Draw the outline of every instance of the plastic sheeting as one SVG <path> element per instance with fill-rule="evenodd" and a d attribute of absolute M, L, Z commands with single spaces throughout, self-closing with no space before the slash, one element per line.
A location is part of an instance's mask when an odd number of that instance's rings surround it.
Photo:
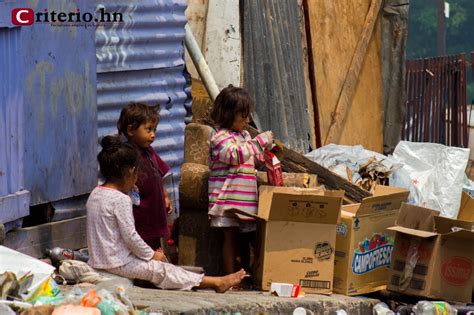
<path fill-rule="evenodd" d="M 469 156 L 469 149 L 453 147 L 448 147 L 440 144 L 426 143 L 417 143 L 405 141 L 401 141 L 396 147 L 393 154 L 393 158 L 405 165 L 394 173 L 390 182 L 391 185 L 408 189 L 410 190 L 409 202 L 418 205 L 440 211 L 441 216 L 452 218 L 457 218 L 461 201 L 461 197 L 464 181 L 465 171 Z"/>

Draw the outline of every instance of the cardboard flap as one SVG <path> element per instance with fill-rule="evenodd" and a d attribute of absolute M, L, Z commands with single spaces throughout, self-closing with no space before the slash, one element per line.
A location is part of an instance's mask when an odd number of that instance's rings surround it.
<path fill-rule="evenodd" d="M 435 224 L 434 217 L 440 213 L 438 211 L 430 209 L 402 203 L 400 210 L 399 215 L 396 222 L 396 226 L 398 226 L 416 230 L 431 232 L 435 232 Z"/>
<path fill-rule="evenodd" d="M 341 208 L 341 216 L 346 217 L 354 217 L 356 214 L 358 210 L 360 204 L 349 204 L 347 205 L 343 205 Z"/>
<path fill-rule="evenodd" d="M 401 189 L 397 189 L 397 191 L 392 193 L 388 193 L 390 189 L 383 189 L 384 194 L 376 196 L 375 194 L 371 197 L 364 198 L 360 204 L 359 208 L 356 215 L 361 216 L 381 213 L 393 211 L 399 209 L 402 203 L 407 201 L 408 199 L 409 192 L 405 190 L 399 191 Z"/>
<path fill-rule="evenodd" d="M 403 188 L 396 187 L 392 186 L 378 185 L 376 185 L 373 194 L 374 196 L 393 195 L 400 193 L 401 194 L 406 194 L 407 196 L 409 195 L 409 191 Z"/>
<path fill-rule="evenodd" d="M 453 238 L 457 238 L 470 240 L 474 240 L 474 232 L 470 230 L 466 230 L 463 229 L 449 233 L 443 234 L 443 237 Z"/>
<path fill-rule="evenodd" d="M 237 209 L 230 209 L 225 211 L 228 211 L 226 212 L 238 214 L 249 217 L 259 220 L 266 220 L 266 218 L 263 218 L 257 215 L 245 212 L 245 211 Z"/>
<path fill-rule="evenodd" d="M 258 217 L 270 221 L 285 221 L 328 224 L 335 224 L 339 221 L 342 198 L 342 192 L 326 192 L 321 189 L 314 189 L 287 187 L 260 186 Z"/>
<path fill-rule="evenodd" d="M 401 226 L 393 226 L 386 229 L 389 230 L 399 232 L 405 234 L 411 235 L 423 238 L 427 238 L 432 237 L 438 235 L 437 233 L 433 232 L 424 231 L 415 229 L 413 229 Z"/>
<path fill-rule="evenodd" d="M 438 217 L 440 216 L 436 217 L 435 216 L 436 231 L 441 234 L 450 233 L 456 230 L 462 229 L 470 231 L 474 230 L 474 222 L 470 222 L 466 221 L 452 219 L 444 217 Z"/>
<path fill-rule="evenodd" d="M 471 198 L 470 195 L 465 192 L 462 193 L 462 194 L 460 210 L 459 209 L 458 218 L 460 220 L 474 222 L 474 198 Z"/>

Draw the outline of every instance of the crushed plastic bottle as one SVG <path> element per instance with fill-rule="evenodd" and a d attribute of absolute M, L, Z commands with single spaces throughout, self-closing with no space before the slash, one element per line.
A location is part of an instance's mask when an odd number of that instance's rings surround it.
<path fill-rule="evenodd" d="M 442 301 L 419 301 L 413 309 L 415 315 L 457 315 L 458 313 L 456 308 L 452 307 L 449 303 Z"/>
<path fill-rule="evenodd" d="M 387 304 L 383 302 L 378 302 L 373 308 L 373 312 L 372 310 L 373 315 L 395 315 L 395 313 L 391 310 L 390 309 Z"/>
<path fill-rule="evenodd" d="M 89 258 L 85 253 L 79 251 L 75 251 L 71 249 L 67 248 L 55 247 L 55 248 L 46 250 L 46 255 L 51 258 L 53 265 L 58 265 L 61 261 L 66 260 L 79 260 L 85 262 L 87 262 Z"/>

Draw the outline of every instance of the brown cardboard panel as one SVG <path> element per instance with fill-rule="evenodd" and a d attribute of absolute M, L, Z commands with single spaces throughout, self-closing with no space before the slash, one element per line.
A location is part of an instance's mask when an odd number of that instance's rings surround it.
<path fill-rule="evenodd" d="M 405 227 L 410 229 L 414 229 L 422 231 L 427 231 L 431 232 L 435 231 L 435 226 L 434 217 L 440 213 L 438 211 L 430 209 L 407 204 L 403 203 L 400 209 L 400 212 L 396 222 L 397 226 Z"/>
<path fill-rule="evenodd" d="M 272 206 L 268 218 L 271 221 L 282 221 L 305 222 L 314 223 L 335 224 L 339 221 L 340 215 L 340 208 L 342 200 L 340 197 L 333 197 L 310 195 L 298 195 L 274 193 L 273 197 Z"/>
<path fill-rule="evenodd" d="M 437 216 L 436 218 L 435 216 L 436 231 L 441 234 L 450 233 L 459 229 L 464 229 L 470 231 L 474 230 L 474 222 L 470 222 L 466 221 L 450 219 L 450 218 L 441 217 Z"/>
<path fill-rule="evenodd" d="M 340 191 L 325 191 L 319 188 L 315 189 L 288 187 L 261 186 L 259 190 L 259 201 L 258 216 L 267 221 L 283 221 L 306 222 L 333 224 L 338 223 L 340 216 L 340 208 L 342 200 Z M 327 194 L 332 196 L 325 196 Z"/>
<path fill-rule="evenodd" d="M 377 190 L 378 196 L 366 198 L 359 204 L 342 205 L 341 222 L 337 227 L 334 286 L 334 292 L 347 295 L 358 295 L 376 291 L 385 288 L 387 284 L 388 274 L 394 242 L 394 231 L 389 231 L 385 228 L 393 226 L 398 216 L 398 210 L 402 202 L 406 201 L 408 197 L 408 190 L 383 186 Z"/>
<path fill-rule="evenodd" d="M 451 231 L 453 227 L 461 228 L 473 226 L 471 222 L 443 218 L 434 216 L 433 221 L 436 225 L 436 236 L 421 238 L 435 233 L 421 230 L 416 233 L 410 228 L 398 226 L 389 229 L 397 231 L 396 235 L 395 246 L 392 253 L 392 263 L 390 268 L 388 289 L 394 291 L 417 296 L 461 302 L 470 302 L 473 285 L 473 270 L 474 252 L 472 248 L 474 237 L 474 232 L 464 229 Z M 402 282 L 405 266 L 413 257 L 417 257 L 413 273 L 408 275 L 406 282 Z M 433 210 L 417 207 L 415 208 L 424 210 L 428 217 L 433 214 Z M 407 226 L 408 215 L 403 221 Z M 417 218 L 417 213 L 411 217 Z M 422 226 L 416 223 L 414 225 Z M 412 255 L 415 251 L 416 255 Z"/>
<path fill-rule="evenodd" d="M 336 250 L 335 255 L 334 278 L 334 292 L 344 294 L 346 294 L 346 289 L 348 286 L 347 282 L 350 271 L 349 267 L 351 263 L 352 257 L 351 253 L 353 252 L 352 243 L 353 245 L 352 234 L 353 222 L 352 217 L 353 213 L 349 213 L 349 216 L 342 213 L 346 211 L 341 211 L 341 223 L 337 225 L 336 232 Z"/>
<path fill-rule="evenodd" d="M 458 218 L 460 220 L 469 221 L 473 222 L 474 220 L 474 198 L 471 198 L 468 193 L 463 192 L 462 194 L 460 210 L 459 209 Z"/>
<path fill-rule="evenodd" d="M 264 243 L 264 260 L 262 270 L 261 285 L 264 290 L 268 290 L 270 286 L 271 282 L 282 282 L 302 285 L 303 292 L 324 293 L 330 293 L 332 290 L 332 284 L 334 265 L 335 229 L 333 225 L 296 222 L 274 221 L 270 221 L 266 223 L 266 233 Z"/>
<path fill-rule="evenodd" d="M 470 241 L 474 240 L 474 232 L 466 230 L 459 230 L 459 231 L 443 234 L 442 237 L 443 239 L 450 238 L 455 238 L 459 239 L 458 241 L 466 240 L 470 240 Z"/>
<path fill-rule="evenodd" d="M 394 194 L 377 196 L 365 198 L 363 199 L 357 212 L 357 216 L 361 216 L 375 214 L 384 212 L 388 212 L 400 209 L 401 204 L 407 201 L 408 196 L 409 192 L 405 191 L 403 192 L 399 192 Z"/>
<path fill-rule="evenodd" d="M 439 235 L 435 232 L 430 232 L 424 231 L 408 228 L 401 226 L 393 226 L 386 229 L 389 230 L 399 232 L 401 233 L 419 237 L 423 238 L 427 238 L 436 236 Z"/>
<path fill-rule="evenodd" d="M 398 193 L 400 193 L 404 195 L 406 194 L 408 196 L 407 192 L 409 193 L 406 189 L 397 187 L 381 185 L 376 185 L 375 188 L 373 195 L 376 196 L 390 195 L 394 195 Z"/>

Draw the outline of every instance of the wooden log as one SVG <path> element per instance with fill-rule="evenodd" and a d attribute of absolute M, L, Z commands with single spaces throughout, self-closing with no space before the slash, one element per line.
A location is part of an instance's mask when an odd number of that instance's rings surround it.
<path fill-rule="evenodd" d="M 326 187 L 326 188 L 334 190 L 345 190 L 345 195 L 344 200 L 349 203 L 359 203 L 364 198 L 371 196 L 369 192 L 355 185 L 324 167 L 293 150 L 283 147 L 283 152 L 282 169 L 286 172 L 301 173 L 316 174 L 318 177 L 318 182 Z M 252 137 L 256 136 L 260 132 L 256 129 L 249 126 L 248 130 Z"/>

